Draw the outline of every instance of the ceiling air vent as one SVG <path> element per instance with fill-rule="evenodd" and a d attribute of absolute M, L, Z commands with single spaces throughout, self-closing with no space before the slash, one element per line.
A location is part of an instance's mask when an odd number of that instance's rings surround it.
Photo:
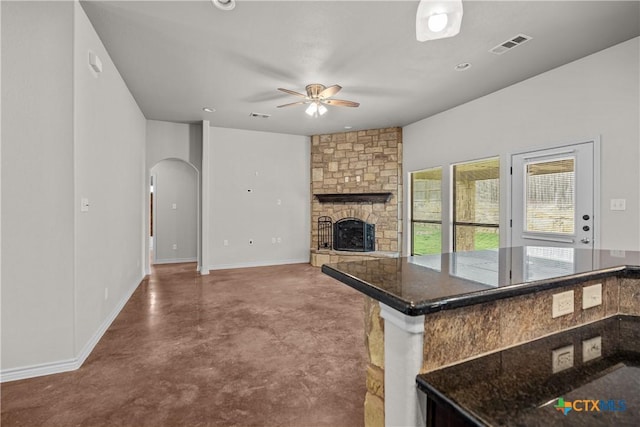
<path fill-rule="evenodd" d="M 522 34 L 518 34 L 518 35 L 500 44 L 489 50 L 489 52 L 498 55 L 500 55 L 532 39 L 532 37 Z"/>
<path fill-rule="evenodd" d="M 250 117 L 259 118 L 263 118 L 265 119 L 270 117 L 272 115 L 268 114 L 262 113 L 251 112 L 250 115 Z"/>

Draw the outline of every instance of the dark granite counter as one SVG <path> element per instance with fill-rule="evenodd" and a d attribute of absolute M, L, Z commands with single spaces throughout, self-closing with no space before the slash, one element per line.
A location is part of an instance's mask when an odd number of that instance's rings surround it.
<path fill-rule="evenodd" d="M 479 251 L 461 252 L 433 255 L 328 264 L 323 265 L 322 272 L 407 315 L 414 316 L 565 286 L 589 280 L 613 276 L 640 277 L 640 252 L 630 251 L 596 250 L 529 246 Z"/>
<path fill-rule="evenodd" d="M 439 408 L 448 411 L 452 408 L 459 413 L 466 422 L 472 425 L 513 426 L 640 426 L 640 317 L 616 316 L 584 326 L 556 334 L 463 363 L 421 375 L 417 379 L 418 386 Z M 560 350 L 557 357 L 563 358 L 563 370 L 553 372 L 553 350 Z"/>

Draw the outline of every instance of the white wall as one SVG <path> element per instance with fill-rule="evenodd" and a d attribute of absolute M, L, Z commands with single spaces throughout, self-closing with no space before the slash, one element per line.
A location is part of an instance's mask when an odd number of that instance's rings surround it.
<path fill-rule="evenodd" d="M 2 126 L 3 134 L 2 179 L 2 381 L 11 380 L 75 369 L 79 367 L 142 279 L 143 240 L 145 120 L 78 3 L 74 2 L 3 2 L 2 25 Z M 97 77 L 88 67 L 88 49 L 98 54 L 103 64 L 103 72 Z M 80 213 L 80 197 L 87 197 L 90 202 L 90 212 Z"/>
<path fill-rule="evenodd" d="M 73 4 L 58 2 L 2 2 L 2 115 L 1 119 L 2 135 L 2 314 L 2 371 L 12 368 L 72 359 L 74 355 L 74 246 L 73 141 Z"/>
<path fill-rule="evenodd" d="M 601 137 L 601 207 L 594 214 L 600 216 L 601 241 L 595 243 L 601 248 L 640 250 L 640 100 L 639 63 L 640 39 L 636 38 L 437 115 L 406 126 L 403 130 L 403 159 L 406 176 L 410 172 L 436 166 L 445 166 L 443 179 L 448 179 L 448 164 L 500 155 L 503 169 L 501 175 L 501 224 L 505 223 L 508 209 L 506 195 L 508 174 L 504 173 L 512 153 L 581 141 L 585 138 Z M 627 199 L 627 211 L 609 211 L 609 201 L 613 198 Z M 405 235 L 409 235 L 409 208 L 405 205 Z M 501 246 L 508 245 L 505 228 L 501 228 Z M 449 223 L 449 213 L 443 209 L 443 224 Z M 443 203 L 448 207 L 449 195 L 443 194 Z M 447 226 L 442 233 L 448 238 Z M 404 200 L 409 200 L 407 187 Z"/>
<path fill-rule="evenodd" d="M 74 205 L 76 213 L 75 242 L 76 265 L 75 286 L 76 355 L 90 351 L 120 308 L 143 278 L 145 186 L 145 135 L 146 121 L 80 5 L 75 3 L 74 73 L 75 151 L 75 194 Z M 102 60 L 103 70 L 98 76 L 88 65 L 88 51 L 94 52 Z M 79 213 L 80 197 L 88 197 L 90 204 L 89 212 Z"/>
<path fill-rule="evenodd" d="M 198 187 L 199 181 L 198 174 L 192 166 L 181 160 L 172 159 L 160 161 L 152 168 L 151 173 L 154 179 L 154 254 L 156 263 L 188 262 L 197 261 L 198 229 L 197 225 L 198 215 Z M 178 248 L 173 249 L 174 243 Z M 172 208 L 175 203 L 176 209 Z"/>
<path fill-rule="evenodd" d="M 310 242 L 310 179 L 309 175 L 310 153 L 309 137 L 211 127 L 210 137 L 210 208 L 209 268 L 213 269 L 301 262 L 308 262 Z M 272 244 L 272 239 L 280 237 L 281 243 Z M 224 246 L 224 240 L 228 240 L 228 246 Z"/>
<path fill-rule="evenodd" d="M 202 124 L 189 124 L 152 120 L 147 120 L 146 137 L 146 165 L 149 176 L 152 168 L 159 162 L 166 159 L 180 159 L 192 165 L 198 172 L 198 199 L 202 201 L 202 151 L 203 147 Z M 150 215 L 149 200 L 147 198 L 147 207 L 145 211 L 146 231 L 147 235 Z M 198 235 L 197 240 L 197 247 L 200 248 L 202 236 Z M 198 228 L 202 227 L 201 218 L 198 217 Z M 198 252 L 198 270 L 201 264 L 200 256 Z M 147 248 L 146 259 L 149 260 L 149 253 Z M 146 248 L 150 247 L 147 239 Z M 147 273 L 150 266 L 146 265 Z"/>
<path fill-rule="evenodd" d="M 146 136 L 147 140 L 146 159 L 148 169 L 150 169 L 157 163 L 162 160 L 171 158 L 180 159 L 191 164 L 199 171 L 201 171 L 202 159 L 202 126 L 199 124 L 191 124 L 175 123 L 163 121 L 148 120 L 146 126 Z"/>

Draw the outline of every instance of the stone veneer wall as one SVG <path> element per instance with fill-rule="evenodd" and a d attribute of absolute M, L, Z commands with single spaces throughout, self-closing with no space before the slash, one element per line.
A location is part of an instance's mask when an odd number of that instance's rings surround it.
<path fill-rule="evenodd" d="M 422 373 L 431 371 L 513 346 L 619 314 L 640 315 L 640 279 L 609 277 L 604 279 L 590 280 L 571 286 L 464 307 L 458 309 L 442 311 L 425 316 L 424 353 Z M 552 299 L 554 293 L 574 290 L 574 312 L 554 319 L 551 315 Z M 582 310 L 582 287 L 602 283 L 602 305 Z"/>
<path fill-rule="evenodd" d="M 317 221 L 320 216 L 331 216 L 334 222 L 345 217 L 354 217 L 376 225 L 376 251 L 397 252 L 401 246 L 402 226 L 402 128 L 386 128 L 381 129 L 330 134 L 312 136 L 311 157 L 311 192 L 312 196 L 311 239 L 311 249 L 318 249 L 318 232 Z M 393 197 L 386 203 L 321 203 L 312 195 L 322 193 L 372 193 L 374 192 L 391 192 Z"/>

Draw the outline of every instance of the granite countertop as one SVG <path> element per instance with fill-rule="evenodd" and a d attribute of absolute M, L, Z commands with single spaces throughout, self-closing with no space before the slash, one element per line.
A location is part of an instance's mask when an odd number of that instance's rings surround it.
<path fill-rule="evenodd" d="M 637 426 L 640 422 L 640 317 L 617 316 L 540 339 L 466 362 L 417 376 L 418 387 L 438 404 L 455 408 L 470 424 L 498 426 Z M 568 358 L 567 350 L 573 348 L 572 366 L 553 374 L 552 351 L 559 349 Z M 597 356 L 599 347 L 601 356 Z"/>
<path fill-rule="evenodd" d="M 598 250 L 528 246 L 490 250 L 448 253 L 444 254 L 326 264 L 321 267 L 323 272 L 375 299 L 407 315 L 415 316 L 558 287 L 574 284 L 586 280 L 618 275 L 640 278 L 640 251 Z"/>

